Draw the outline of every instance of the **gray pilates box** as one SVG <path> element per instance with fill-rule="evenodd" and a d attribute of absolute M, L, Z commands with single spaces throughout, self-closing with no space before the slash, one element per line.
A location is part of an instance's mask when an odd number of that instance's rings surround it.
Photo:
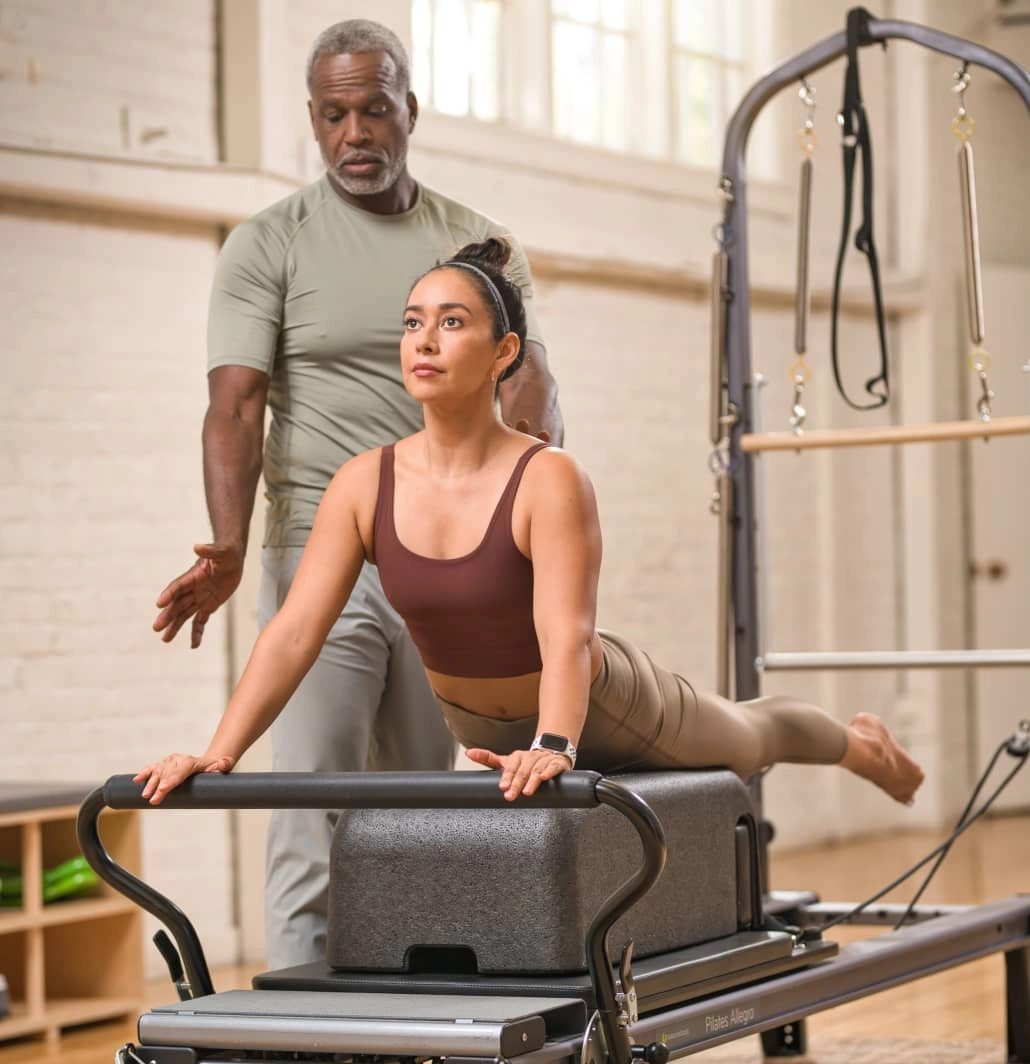
<path fill-rule="evenodd" d="M 332 845 L 327 963 L 337 971 L 413 972 L 441 970 L 461 958 L 462 970 L 491 974 L 575 973 L 587 970 L 585 944 L 588 928 L 604 902 L 641 864 L 642 847 L 633 825 L 616 811 L 604 806 L 585 810 L 354 810 L 341 814 Z M 721 770 L 659 772 L 611 777 L 643 798 L 657 814 L 666 834 L 668 861 L 659 882 L 613 929 L 608 944 L 614 958 L 631 937 L 637 959 L 735 933 L 751 919 L 755 886 L 750 835 L 754 828 L 748 789 L 734 773 Z"/>

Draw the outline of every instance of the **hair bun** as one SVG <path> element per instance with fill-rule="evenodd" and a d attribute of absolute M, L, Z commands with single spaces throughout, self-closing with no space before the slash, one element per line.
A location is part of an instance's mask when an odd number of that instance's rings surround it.
<path fill-rule="evenodd" d="M 456 260 L 465 261 L 475 264 L 486 264 L 501 272 L 510 259 L 512 250 L 509 242 L 497 237 L 490 237 L 482 242 L 465 245 L 452 257 Z"/>

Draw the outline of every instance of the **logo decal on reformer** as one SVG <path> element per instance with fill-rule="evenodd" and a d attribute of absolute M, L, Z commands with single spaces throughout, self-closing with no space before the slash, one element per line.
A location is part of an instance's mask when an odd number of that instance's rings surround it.
<path fill-rule="evenodd" d="M 727 1011 L 707 1014 L 705 1018 L 705 1032 L 710 1034 L 731 1029 L 754 1021 L 757 1015 L 756 1008 L 752 1007 L 742 1008 L 735 1007 Z"/>

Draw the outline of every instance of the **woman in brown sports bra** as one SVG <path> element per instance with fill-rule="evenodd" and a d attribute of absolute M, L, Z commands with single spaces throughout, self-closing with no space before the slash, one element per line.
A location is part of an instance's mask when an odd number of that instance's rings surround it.
<path fill-rule="evenodd" d="M 404 315 L 401 359 L 405 387 L 424 407 L 425 429 L 390 446 L 357 456 L 339 469 L 324 496 L 288 598 L 257 640 L 251 658 L 204 755 L 169 754 L 135 776 L 153 803 L 195 772 L 230 772 L 244 752 L 274 720 L 312 663 L 348 597 L 364 560 L 377 564 L 387 596 L 412 633 L 445 720 L 472 760 L 501 772 L 499 784 L 508 798 L 532 794 L 540 784 L 575 765 L 604 772 L 724 766 L 745 777 L 776 762 L 841 764 L 902 802 L 910 802 L 924 775 L 876 716 L 861 713 L 845 726 L 816 706 L 779 695 L 738 703 L 693 688 L 685 679 L 658 666 L 628 641 L 594 626 L 602 542 L 593 490 L 583 470 L 569 454 L 502 424 L 495 403 L 497 382 L 516 373 L 524 356 L 525 314 L 519 290 L 502 272 L 510 249 L 499 239 L 465 248 L 414 283 Z"/>

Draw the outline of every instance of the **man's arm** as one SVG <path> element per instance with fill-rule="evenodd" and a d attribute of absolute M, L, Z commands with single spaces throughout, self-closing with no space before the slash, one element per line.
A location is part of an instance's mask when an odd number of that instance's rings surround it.
<path fill-rule="evenodd" d="M 527 341 L 524 363 L 512 377 L 500 385 L 499 395 L 503 420 L 512 427 L 547 440 L 559 447 L 563 444 L 564 428 L 558 400 L 557 385 L 548 367 L 545 348 L 539 342 Z"/>
<path fill-rule="evenodd" d="M 153 626 L 167 643 L 173 639 L 185 622 L 192 617 L 191 648 L 199 647 L 207 619 L 233 594 L 242 576 L 249 529 L 261 466 L 265 410 L 269 380 L 264 372 L 241 366 L 221 366 L 209 372 L 209 404 L 203 427 L 203 465 L 206 500 L 213 533 L 213 543 L 194 545 L 198 559 L 191 568 L 170 583 L 156 600 L 160 611 Z"/>

